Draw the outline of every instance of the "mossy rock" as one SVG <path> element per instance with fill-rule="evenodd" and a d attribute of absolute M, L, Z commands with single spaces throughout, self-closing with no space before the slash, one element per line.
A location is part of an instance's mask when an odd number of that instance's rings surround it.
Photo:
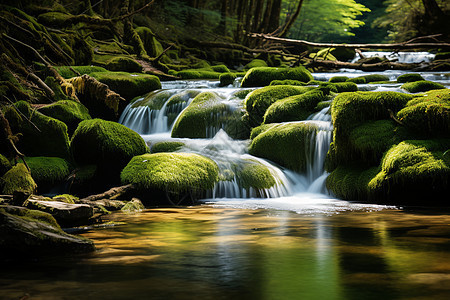
<path fill-rule="evenodd" d="M 244 125 L 241 122 L 241 112 L 238 110 L 234 110 L 221 101 L 220 97 L 215 92 L 202 92 L 196 96 L 188 107 L 180 114 L 175 123 L 172 130 L 172 137 L 183 138 L 205 138 L 210 137 L 221 128 L 225 130 L 232 137 L 239 135 L 239 132 L 232 132 L 235 130 Z M 242 125 L 242 126 L 233 126 L 236 122 Z"/>
<path fill-rule="evenodd" d="M 48 12 L 41 14 L 37 17 L 37 21 L 42 24 L 48 26 L 59 28 L 63 28 L 71 25 L 70 19 L 72 15 L 66 13 L 53 11 L 55 12 Z"/>
<path fill-rule="evenodd" d="M 75 70 L 77 72 L 81 75 L 88 74 L 86 75 L 91 75 L 92 73 L 103 72 L 108 72 L 108 70 L 102 67 L 98 66 L 57 66 L 55 67 L 58 72 L 63 78 L 67 79 L 78 76 L 79 75 L 71 70 L 71 69 Z"/>
<path fill-rule="evenodd" d="M 31 173 L 26 167 L 23 163 L 18 163 L 20 164 L 15 165 L 0 178 L 0 187 L 3 194 L 11 195 L 17 191 L 22 191 L 31 194 L 35 192 L 37 186 L 31 175 Z"/>
<path fill-rule="evenodd" d="M 85 165 L 94 164 L 103 169 L 112 170 L 119 170 L 125 166 L 133 156 L 140 155 L 148 152 L 147 145 L 140 135 L 128 128 L 118 123 L 97 119 L 82 121 L 74 133 L 71 141 L 71 145 L 74 157 L 76 162 L 81 165 Z"/>
<path fill-rule="evenodd" d="M 161 83 L 158 77 L 153 75 L 145 74 L 141 74 L 122 72 L 95 72 L 90 75 L 95 78 L 99 81 L 107 85 L 112 90 L 116 92 L 126 99 L 130 100 L 138 96 L 141 96 L 154 90 L 161 89 Z"/>
<path fill-rule="evenodd" d="M 306 83 L 301 81 L 296 80 L 292 80 L 286 79 L 288 80 L 273 80 L 270 82 L 270 86 L 277 85 L 290 85 L 299 86 L 303 86 L 307 85 Z"/>
<path fill-rule="evenodd" d="M 268 189 L 274 186 L 277 182 L 274 176 L 268 167 L 259 162 L 255 160 L 250 159 L 246 159 L 237 164 L 232 165 L 232 170 L 235 175 L 236 180 L 239 186 L 247 190 L 253 189 L 259 192 L 261 190 Z"/>
<path fill-rule="evenodd" d="M 259 59 L 254 59 L 248 63 L 244 66 L 244 70 L 249 70 L 256 67 L 268 67 L 268 65 L 265 60 Z"/>
<path fill-rule="evenodd" d="M 63 122 L 67 125 L 68 129 L 68 134 L 71 136 L 81 121 L 91 119 L 88 109 L 82 104 L 78 102 L 70 100 L 62 100 L 42 107 L 38 110 L 43 114 Z"/>
<path fill-rule="evenodd" d="M 346 76 L 334 76 L 330 78 L 329 81 L 330 82 L 334 83 L 339 82 L 346 82 L 349 78 Z"/>
<path fill-rule="evenodd" d="M 287 79 L 296 80 L 304 82 L 308 82 L 313 79 L 311 74 L 305 67 L 299 66 L 301 67 L 289 68 L 258 67 L 250 69 L 243 78 L 241 83 L 241 87 L 261 87 L 269 85 L 273 80 L 283 80 Z"/>
<path fill-rule="evenodd" d="M 142 72 L 142 65 L 133 59 L 129 57 L 123 56 L 119 56 L 111 59 L 106 63 L 105 68 L 111 71 L 120 71 L 133 73 L 137 73 Z"/>
<path fill-rule="evenodd" d="M 447 206 L 449 204 L 442 195 L 448 195 L 449 191 L 450 173 L 450 167 L 443 157 L 444 151 L 450 148 L 450 139 L 445 140 L 411 140 L 405 141 L 391 148 L 385 155 L 381 164 L 381 170 L 368 184 L 369 189 L 374 198 L 381 199 L 386 199 L 391 202 L 399 203 L 427 205 L 428 204 L 438 204 Z"/>
<path fill-rule="evenodd" d="M 257 89 L 248 94 L 245 100 L 244 105 L 245 109 L 247 112 L 250 126 L 253 127 L 259 126 L 263 121 L 264 114 L 265 114 L 267 109 L 275 102 L 282 99 L 295 95 L 302 94 L 315 88 L 313 87 L 287 86 L 268 86 L 263 88 Z"/>
<path fill-rule="evenodd" d="M 423 81 L 424 79 L 420 74 L 416 73 L 406 73 L 408 74 L 403 74 L 397 77 L 397 82 L 399 83 L 403 83 L 419 81 Z"/>
<path fill-rule="evenodd" d="M 218 180 L 218 167 L 215 162 L 207 158 L 197 154 L 187 153 L 158 153 L 154 154 L 146 154 L 133 157 L 129 163 L 123 170 L 121 174 L 121 180 L 123 184 L 134 184 L 136 188 L 142 191 L 163 191 L 177 194 L 180 193 L 192 191 L 196 192 L 201 191 L 211 190 Z"/>
<path fill-rule="evenodd" d="M 177 72 L 176 75 L 177 76 L 181 77 L 183 79 L 219 79 L 222 73 L 213 71 L 208 69 L 188 69 Z"/>
<path fill-rule="evenodd" d="M 220 83 L 219 86 L 223 87 L 225 86 L 232 85 L 237 77 L 238 76 L 234 73 L 228 72 L 230 73 L 224 73 L 219 76 Z"/>
<path fill-rule="evenodd" d="M 442 89 L 440 90 L 432 90 L 421 96 L 409 101 L 404 108 L 397 113 L 397 118 L 407 127 L 414 131 L 423 133 L 428 136 L 445 135 L 450 135 L 450 89 Z"/>
<path fill-rule="evenodd" d="M 26 157 L 25 160 L 30 169 L 32 177 L 37 184 L 40 193 L 47 192 L 53 187 L 57 184 L 63 182 L 70 174 L 72 168 L 69 162 L 61 158 L 55 157 Z"/>
<path fill-rule="evenodd" d="M 161 44 L 156 38 L 155 34 L 147 27 L 137 27 L 135 30 L 138 34 L 141 40 L 148 55 L 152 57 L 156 57 L 160 55 L 164 50 Z"/>
<path fill-rule="evenodd" d="M 7 171 L 9 171 L 12 167 L 10 162 L 4 155 L 0 154 L 0 177 L 4 175 Z"/>
<path fill-rule="evenodd" d="M 171 141 L 162 141 L 164 142 L 159 142 L 152 144 L 151 149 L 150 148 L 151 153 L 170 152 L 175 152 L 181 149 L 185 145 L 183 142 Z"/>
<path fill-rule="evenodd" d="M 305 150 L 306 141 L 312 133 L 318 130 L 318 126 L 311 123 L 297 122 L 291 122 L 289 123 L 273 124 L 265 125 L 264 124 L 262 130 L 256 128 L 252 131 L 258 131 L 258 134 L 252 134 L 253 139 L 249 149 L 249 153 L 256 156 L 270 160 L 285 167 L 295 171 L 302 172 L 306 170 L 306 161 Z"/>
<path fill-rule="evenodd" d="M 358 91 L 358 89 L 357 84 L 356 84 L 352 82 L 334 82 L 330 87 L 330 91 L 337 92 L 335 93 L 349 92 L 353 92 Z M 324 86 L 323 84 L 320 86 Z"/>
<path fill-rule="evenodd" d="M 221 64 L 222 65 L 215 65 L 211 66 L 211 69 L 216 72 L 223 73 L 230 73 L 230 72 L 229 68 L 225 65 Z"/>
<path fill-rule="evenodd" d="M 278 123 L 292 121 L 298 121 L 307 119 L 314 111 L 318 103 L 327 99 L 323 92 L 319 90 L 313 90 L 302 94 L 288 97 L 278 101 L 274 102 L 266 111 L 264 115 L 264 123 Z"/>
<path fill-rule="evenodd" d="M 403 89 L 411 93 L 415 93 L 424 92 L 431 90 L 441 89 L 445 89 L 445 86 L 435 82 L 424 80 L 421 80 L 417 81 L 404 83 L 401 87 Z"/>
<path fill-rule="evenodd" d="M 30 105 L 24 101 L 15 102 L 15 107 L 10 106 L 3 109 L 3 111 L 10 124 L 13 133 L 16 134 L 20 133 L 21 135 L 17 144 L 18 149 L 27 156 L 40 156 L 59 157 L 70 160 L 71 158 L 69 146 L 68 130 L 66 124 L 56 119 L 52 118 L 32 109 Z"/>
<path fill-rule="evenodd" d="M 389 76 L 384 75 L 380 74 L 371 74 L 367 75 L 359 76 L 354 78 L 350 78 L 346 81 L 357 83 L 355 84 L 361 84 L 374 82 L 389 81 Z"/>

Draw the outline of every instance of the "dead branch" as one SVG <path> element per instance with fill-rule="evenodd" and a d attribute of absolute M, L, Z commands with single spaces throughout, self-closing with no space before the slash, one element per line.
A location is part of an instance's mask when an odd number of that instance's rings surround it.
<path fill-rule="evenodd" d="M 29 172 L 31 170 L 24 159 L 25 155 L 21 153 L 18 149 L 15 144 L 18 140 L 18 137 L 12 133 L 12 131 L 8 121 L 1 110 L 0 111 L 0 126 L 3 130 L 4 135 L 7 139 L 15 155 L 21 159 Z"/>
<path fill-rule="evenodd" d="M 131 190 L 135 189 L 135 186 L 132 184 L 122 186 L 118 187 L 114 187 L 103 193 L 94 195 L 91 195 L 85 198 L 78 200 L 81 202 L 90 202 L 102 199 L 109 199 L 116 198 L 121 195 Z"/>

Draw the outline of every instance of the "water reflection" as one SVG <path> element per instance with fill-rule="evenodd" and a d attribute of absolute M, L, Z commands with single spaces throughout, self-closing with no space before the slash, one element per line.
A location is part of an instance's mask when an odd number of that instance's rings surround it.
<path fill-rule="evenodd" d="M 361 210 L 329 215 L 320 213 L 302 215 L 286 210 L 237 209 L 202 206 L 182 209 L 152 209 L 135 216 L 116 214 L 108 217 L 111 222 L 123 222 L 116 226 L 92 229 L 82 235 L 95 240 L 98 250 L 93 254 L 70 258 L 64 257 L 4 265 L 0 277 L 0 299 L 18 299 L 27 295 L 31 299 L 130 299 L 134 298 L 173 299 L 346 299 L 448 299 L 450 295 L 450 215 L 418 214 L 394 209 L 378 211 Z"/>

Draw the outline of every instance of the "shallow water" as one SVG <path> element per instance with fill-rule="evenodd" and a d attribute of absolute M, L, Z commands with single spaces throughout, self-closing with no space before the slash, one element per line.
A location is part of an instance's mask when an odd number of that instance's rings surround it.
<path fill-rule="evenodd" d="M 149 209 L 135 215 L 113 214 L 106 219 L 118 225 L 87 230 L 83 235 L 96 241 L 96 253 L 74 257 L 63 257 L 3 266 L 0 275 L 0 299 L 117 299 L 376 299 L 450 299 L 450 211 L 403 210 L 391 207 L 357 205 L 343 201 L 339 206 L 323 200 L 322 206 L 329 209 L 313 209 L 307 202 L 303 211 L 299 204 L 297 211 L 268 208 L 235 208 L 222 204 L 180 208 L 161 208 Z"/>

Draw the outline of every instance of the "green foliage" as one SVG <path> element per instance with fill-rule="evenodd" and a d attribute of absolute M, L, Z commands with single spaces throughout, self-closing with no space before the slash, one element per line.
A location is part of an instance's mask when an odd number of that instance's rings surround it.
<path fill-rule="evenodd" d="M 288 86 L 283 85 L 278 86 L 269 86 L 262 88 L 257 89 L 251 92 L 246 98 L 244 104 L 245 109 L 247 112 L 250 126 L 253 127 L 259 126 L 263 121 L 263 117 L 267 109 L 275 102 L 281 99 L 291 96 L 301 94 L 314 89 L 314 87 Z"/>
<path fill-rule="evenodd" d="M 69 141 L 67 130 L 67 126 L 63 122 L 47 116 L 32 109 L 30 105 L 24 101 L 18 101 L 14 106 L 5 107 L 3 111 L 10 124 L 12 130 L 15 134 L 20 133 L 21 135 L 17 147 L 27 156 L 42 156 L 59 157 L 70 160 Z"/>
<path fill-rule="evenodd" d="M 106 168 L 122 169 L 133 156 L 142 154 L 147 152 L 147 147 L 145 142 L 140 135 L 128 128 L 118 123 L 97 119 L 82 121 L 74 133 L 71 141 L 71 145 L 74 157 L 76 162 L 82 165 L 93 164 Z"/>
<path fill-rule="evenodd" d="M 157 89 L 161 89 L 161 84 L 159 78 L 153 75 L 121 72 L 95 72 L 90 75 L 95 78 L 99 81 L 107 85 L 112 90 L 116 92 L 126 99 L 130 100 L 135 97 L 140 96 Z"/>
<path fill-rule="evenodd" d="M 43 114 L 61 121 L 67 125 L 69 135 L 72 135 L 78 125 L 81 121 L 91 119 L 88 109 L 82 104 L 78 102 L 70 100 L 61 100 L 39 109 L 39 112 L 43 113 Z"/>
<path fill-rule="evenodd" d="M 435 82 L 423 80 L 422 80 L 417 81 L 404 83 L 401 87 L 403 89 L 411 93 L 415 93 L 424 92 L 431 90 L 441 89 L 445 89 L 445 86 Z"/>
<path fill-rule="evenodd" d="M 298 80 L 303 82 L 307 82 L 313 79 L 312 75 L 308 70 L 301 66 L 302 67 L 290 68 L 282 68 L 262 67 L 258 67 L 250 69 L 246 74 L 243 79 L 241 83 L 241 87 L 261 87 L 269 85 L 271 81 L 276 80 L 286 80 L 284 79 Z"/>
<path fill-rule="evenodd" d="M 275 123 L 304 120 L 313 113 L 316 106 L 320 101 L 326 100 L 326 96 L 324 96 L 323 92 L 319 90 L 313 90 L 303 94 L 291 96 L 275 102 L 267 109 L 264 115 L 264 123 Z"/>
<path fill-rule="evenodd" d="M 139 190 L 159 190 L 176 193 L 194 190 L 208 190 L 213 188 L 218 179 L 218 167 L 213 161 L 205 157 L 196 154 L 186 153 L 158 153 L 154 154 L 146 154 L 133 157 L 129 163 L 123 170 L 121 174 L 121 180 L 123 184 L 133 183 Z"/>
<path fill-rule="evenodd" d="M 311 133 L 318 130 L 317 126 L 311 123 L 297 122 L 289 122 L 291 123 L 270 124 L 269 126 L 265 125 L 261 129 L 256 128 L 253 130 L 260 134 L 251 133 L 253 139 L 249 149 L 250 154 L 270 160 L 292 170 L 299 172 L 302 172 L 306 170 L 306 158 L 304 149 L 305 149 L 306 141 L 309 137 Z"/>
<path fill-rule="evenodd" d="M 6 194 L 11 195 L 16 191 L 23 191 L 27 192 L 31 194 L 36 190 L 36 184 L 31 175 L 30 171 L 28 171 L 26 167 L 23 163 L 18 163 L 20 164 L 15 165 L 0 178 L 0 186 L 2 194 Z"/>

